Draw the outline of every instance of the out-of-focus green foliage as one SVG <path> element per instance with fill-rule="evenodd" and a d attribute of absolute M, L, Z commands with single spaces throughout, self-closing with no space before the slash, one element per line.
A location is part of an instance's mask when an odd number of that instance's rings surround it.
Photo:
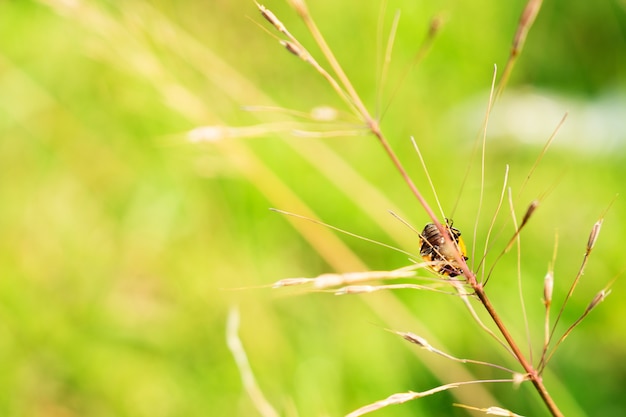
<path fill-rule="evenodd" d="M 226 315 L 232 306 L 239 306 L 241 338 L 262 391 L 283 416 L 340 415 L 396 392 L 428 390 L 436 385 L 473 378 L 507 378 L 508 375 L 470 366 L 461 366 L 419 351 L 381 327 L 416 332 L 455 356 L 514 365 L 498 345 L 479 330 L 456 297 L 403 290 L 337 298 L 329 294 L 270 290 L 266 285 L 284 278 L 358 269 L 390 270 L 409 264 L 405 255 L 268 211 L 271 206 L 310 216 L 309 209 L 328 223 L 417 253 L 418 236 L 387 213 L 394 208 L 419 230 L 428 219 L 371 136 L 311 140 L 271 132 L 252 138 L 230 138 L 207 144 L 188 143 L 186 132 L 203 125 L 255 126 L 287 120 L 280 112 L 246 112 L 243 106 L 278 106 L 303 111 L 321 105 L 342 106 L 323 78 L 287 52 L 255 23 L 268 27 L 252 1 L 0 1 L 0 416 L 252 416 L 258 413 L 242 387 L 240 375 L 225 342 Z M 542 198 L 542 205 L 521 237 L 521 270 L 534 356 L 543 341 L 542 280 L 550 264 L 557 230 L 559 243 L 555 267 L 555 303 L 561 302 L 581 262 L 591 225 L 602 216 L 615 194 L 625 194 L 626 5 L 622 2 L 545 2 L 507 89 L 496 107 L 493 124 L 506 127 L 491 134 L 488 132 L 483 212 L 477 215 L 480 194 L 478 155 L 471 152 L 476 137 L 479 137 L 494 64 L 503 69 L 524 2 L 484 1 L 427 3 L 391 0 L 385 10 L 375 1 L 311 1 L 311 12 L 366 103 L 376 108 L 379 21 L 388 32 L 394 11 L 402 13 L 382 106 L 392 101 L 381 125 L 418 185 L 434 204 L 409 136 L 414 136 L 425 158 L 447 215 L 463 230 L 473 260 L 479 260 L 483 245 L 473 243 L 474 224 L 479 219 L 476 241 L 483 242 L 500 193 L 507 163 L 518 222 L 531 199 Z M 545 382 L 566 415 L 620 415 L 626 411 L 622 389 L 626 376 L 625 286 L 618 279 L 608 300 L 595 310 L 556 352 Z M 467 415 L 454 401 L 481 407 L 500 405 L 524 415 L 542 415 L 545 411 L 535 392 L 507 384 L 458 390 L 383 410 L 376 415 Z M 599 241 L 581 283 L 564 313 L 562 331 L 577 318 L 597 292 L 622 270 L 626 207 L 619 197 L 607 213 Z M 495 269 L 487 290 L 520 341 L 525 339 L 516 279 L 515 249 Z M 311 51 L 318 52 L 295 12 L 281 0 L 266 4 Z M 446 22 L 427 57 L 415 68 L 408 67 L 434 15 Z M 521 186 L 543 145 L 566 111 L 571 111 L 563 129 L 522 193 Z M 505 231 L 497 236 L 486 261 L 489 268 L 513 231 L 507 202 L 498 223 Z M 547 98 L 558 116 L 534 119 L 533 106 L 522 105 L 524 94 Z M 516 135 L 532 126 L 534 137 Z M 510 110 L 497 117 L 499 103 Z"/>

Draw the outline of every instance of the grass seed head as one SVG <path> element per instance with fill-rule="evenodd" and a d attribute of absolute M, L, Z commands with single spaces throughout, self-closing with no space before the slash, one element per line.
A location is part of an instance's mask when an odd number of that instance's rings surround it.
<path fill-rule="evenodd" d="M 526 224 L 536 209 L 537 209 L 539 205 L 539 201 L 537 200 L 533 200 L 529 206 L 526 212 L 521 224 L 520 229 Z"/>
<path fill-rule="evenodd" d="M 592 310 L 600 303 L 605 300 L 607 296 L 612 292 L 609 289 L 608 291 L 603 289 L 598 293 L 596 295 L 593 299 L 589 304 L 585 312 L 585 314 L 589 313 Z"/>
<path fill-rule="evenodd" d="M 425 339 L 413 333 L 409 332 L 397 332 L 397 334 L 401 336 L 406 340 L 423 348 L 428 349 L 430 350 L 431 346 Z"/>
<path fill-rule="evenodd" d="M 544 279 L 544 305 L 548 306 L 551 304 L 554 284 L 554 275 L 552 271 L 548 271 Z"/>
<path fill-rule="evenodd" d="M 287 50 L 288 51 L 294 55 L 302 59 L 305 59 L 305 55 L 300 47 L 291 41 L 281 40 L 280 42 L 282 46 L 284 46 Z"/>
<path fill-rule="evenodd" d="M 589 237 L 587 245 L 587 250 L 588 252 L 592 250 L 596 242 L 600 232 L 603 220 L 598 220 L 594 225 L 590 234 Z"/>
<path fill-rule="evenodd" d="M 286 27 L 284 25 L 271 11 L 261 4 L 257 3 L 257 6 L 263 17 L 271 24 L 280 32 L 283 33 L 286 31 Z"/>

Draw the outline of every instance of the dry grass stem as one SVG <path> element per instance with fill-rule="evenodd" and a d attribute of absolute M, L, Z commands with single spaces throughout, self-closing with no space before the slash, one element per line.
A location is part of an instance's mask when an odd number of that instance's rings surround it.
<path fill-rule="evenodd" d="M 390 284 L 388 285 L 367 285 L 349 286 L 340 288 L 333 293 L 336 295 L 357 294 L 368 293 L 384 290 L 411 289 L 419 290 L 423 290 L 441 293 L 450 295 L 454 293 L 439 290 L 431 286 L 422 285 L 418 284 Z"/>
<path fill-rule="evenodd" d="M 510 417 L 525 417 L 515 413 L 509 410 L 499 407 L 479 408 L 461 404 L 454 404 L 455 406 L 471 410 L 484 412 L 485 414 L 490 415 Z"/>
<path fill-rule="evenodd" d="M 266 112 L 282 114 L 302 119 L 318 122 L 336 122 L 345 120 L 346 122 L 354 124 L 360 122 L 353 114 L 344 112 L 336 108 L 327 105 L 314 107 L 308 112 L 301 111 L 277 106 L 257 106 L 243 106 L 242 110 L 251 112 L 260 113 Z"/>
<path fill-rule="evenodd" d="M 485 180 L 486 169 L 485 166 L 486 141 L 487 135 L 487 130 L 489 119 L 492 109 L 494 97 L 495 83 L 497 75 L 497 66 L 494 65 L 490 90 L 490 93 L 484 118 L 482 128 L 482 139 L 480 149 L 481 149 L 480 170 L 480 189 L 477 210 L 475 218 L 472 247 L 476 249 L 476 239 L 484 200 Z"/>
<path fill-rule="evenodd" d="M 335 287 L 343 285 L 370 281 L 374 280 L 391 279 L 410 278 L 416 275 L 415 271 L 402 269 L 394 271 L 376 271 L 354 272 L 340 274 L 326 273 L 314 278 L 288 278 L 277 281 L 273 286 L 275 288 L 307 284 L 312 284 L 317 289 L 322 289 Z M 420 267 L 427 267 L 423 263 Z"/>
<path fill-rule="evenodd" d="M 515 243 L 518 239 L 520 233 L 531 217 L 539 205 L 539 201 L 534 199 L 529 205 L 526 211 L 522 221 L 519 227 L 515 223 L 515 231 L 503 252 L 503 253 L 507 253 Z M 509 200 L 512 214 L 514 218 L 513 201 L 511 195 L 509 195 Z"/>
<path fill-rule="evenodd" d="M 272 133 L 280 133 L 291 132 L 297 127 L 302 125 L 291 122 L 279 122 L 277 123 L 270 123 L 258 124 L 246 127 L 235 127 L 215 125 L 216 126 L 203 126 L 195 128 L 187 133 L 187 139 L 192 143 L 212 143 L 224 140 L 262 137 Z"/>
<path fill-rule="evenodd" d="M 380 120 L 382 118 L 391 105 L 394 98 L 400 89 L 411 70 L 415 67 L 422 61 L 429 51 L 443 24 L 443 18 L 436 16 L 431 19 L 426 36 L 414 56 L 410 65 L 405 70 L 403 74 L 398 78 L 394 87 L 391 91 L 390 99 L 387 103 L 385 109 L 379 113 Z"/>
<path fill-rule="evenodd" d="M 444 211 L 440 203 L 440 199 L 439 199 L 433 182 L 426 164 L 422 154 L 413 136 L 411 136 L 410 139 L 414 149 L 419 158 L 422 169 L 425 175 L 432 193 L 435 198 L 435 201 L 437 205 L 442 218 L 446 218 Z"/>
<path fill-rule="evenodd" d="M 521 246 L 520 231 L 524 226 L 538 205 L 538 202 L 534 201 L 532 202 L 527 210 L 520 226 L 518 228 L 517 219 L 514 209 L 511 190 L 509 188 L 509 197 L 511 216 L 515 230 L 514 238 L 516 243 L 517 253 L 517 261 L 516 263 L 517 269 L 516 273 L 517 277 L 517 282 L 518 292 L 526 336 L 526 340 L 528 347 L 529 357 L 529 361 L 533 363 L 533 353 L 530 329 L 524 296 L 521 267 L 522 263 L 521 254 Z"/>
<path fill-rule="evenodd" d="M 400 336 L 404 339 L 428 351 L 451 360 L 463 363 L 469 363 L 491 367 L 508 372 L 512 374 L 516 374 L 516 372 L 503 366 L 487 362 L 469 359 L 458 358 L 433 347 L 427 340 L 411 332 L 404 332 L 388 330 Z"/>
<path fill-rule="evenodd" d="M 460 384 L 446 384 L 427 391 L 419 392 L 415 392 L 397 393 L 390 396 L 385 399 L 377 401 L 362 407 L 346 415 L 346 417 L 358 417 L 378 410 L 387 406 L 401 404 L 413 400 L 458 387 Z"/>
<path fill-rule="evenodd" d="M 361 108 L 353 102 L 354 95 L 345 91 L 332 75 L 321 66 L 298 40 L 288 31 L 283 23 L 269 10 L 256 2 L 258 8 L 261 13 L 275 28 L 279 32 L 288 38 L 287 40 L 280 40 L 280 42 L 287 50 L 312 66 L 316 71 L 322 75 L 342 99 L 345 101 L 349 108 L 353 109 L 357 115 L 362 114 Z M 298 7 L 298 13 L 302 15 L 302 10 L 306 11 L 306 7 L 299 2 L 294 7 Z M 333 68 L 336 72 L 336 68 L 333 65 Z"/>
<path fill-rule="evenodd" d="M 557 324 L 562 316 L 566 302 L 570 299 L 577 284 L 584 271 L 589 255 L 595 244 L 599 234 L 603 220 L 603 217 L 593 225 L 587 244 L 586 251 L 583 262 L 566 297 L 563 302 L 554 324 L 546 339 L 542 356 L 538 369 L 542 372 L 545 368 L 558 347 L 573 330 L 574 328 L 578 326 L 587 315 L 611 293 L 610 288 L 619 275 L 613 278 L 604 289 L 597 293 L 580 317 L 570 326 L 558 340 L 548 356 L 546 356 L 551 341 L 554 336 Z"/>
<path fill-rule="evenodd" d="M 281 210 L 272 208 L 270 210 L 284 215 L 301 219 L 306 220 L 315 224 L 323 226 L 349 236 L 368 242 L 393 250 L 397 252 L 402 253 L 410 257 L 415 257 L 415 255 L 411 253 L 390 245 L 356 234 L 337 227 L 312 218 Z"/>
<path fill-rule="evenodd" d="M 513 205 L 514 206 L 511 187 L 508 187 L 508 198 L 511 216 L 514 222 L 514 233 L 508 242 L 506 246 L 498 255 L 491 266 L 483 285 L 486 285 L 500 259 L 507 253 L 508 253 L 513 246 L 518 240 L 519 235 L 523 227 L 528 221 L 538 206 L 540 201 L 536 200 L 532 201 L 527 209 L 524 216 L 524 220 L 518 228 Z"/>
<path fill-rule="evenodd" d="M 451 237 L 444 230 L 444 228 L 410 177 L 380 129 L 378 122 L 372 117 L 333 53 L 314 21 L 311 17 L 303 0 L 293 1 L 292 4 L 305 23 L 319 47 L 347 93 L 347 97 L 343 96 L 341 88 L 334 89 L 345 98 L 361 116 L 366 125 L 377 139 L 411 191 L 436 226 L 443 235 L 447 245 L 453 244 Z M 469 282 L 475 282 L 475 277 L 469 269 L 464 258 L 457 253 L 455 257 Z M 327 78 L 331 85 L 334 81 L 334 77 L 328 76 Z M 317 71 L 323 71 L 320 66 Z"/>
<path fill-rule="evenodd" d="M 279 417 L 278 413 L 267 400 L 258 385 L 252 371 L 245 351 L 242 343 L 238 335 L 240 319 L 238 309 L 233 306 L 229 312 L 226 329 L 226 337 L 227 345 L 235 360 L 244 387 L 256 409 L 258 410 L 262 417 Z"/>
<path fill-rule="evenodd" d="M 582 263 L 581 264 L 569 290 L 561 306 L 554 324 L 552 328 L 551 339 L 555 333 L 556 327 L 559 322 L 567 303 L 572 296 L 574 291 L 577 286 L 579 281 L 583 274 L 589 259 L 592 249 L 598 237 L 603 219 L 600 219 L 594 224 L 590 233 Z"/>
<path fill-rule="evenodd" d="M 483 265 L 486 259 L 490 246 L 489 247 L 492 232 L 497 218 L 502 206 L 508 183 L 509 169 L 508 163 L 505 167 L 505 171 L 503 183 L 502 188 L 498 202 L 490 223 L 485 240 L 485 242 L 482 256 L 480 261 L 477 265 L 475 269 L 476 271 L 481 270 L 482 272 L 481 277 L 481 281 L 484 285 L 486 284 L 485 273 L 485 269 Z M 472 259 L 474 258 L 475 248 L 475 243 L 472 250 Z"/>
<path fill-rule="evenodd" d="M 378 79 L 380 83 L 377 88 L 377 99 L 376 101 L 377 105 L 376 114 L 378 119 L 380 120 L 381 114 L 379 107 L 383 101 L 383 93 L 391 60 L 393 48 L 400 18 L 400 11 L 396 10 L 388 38 L 384 55 L 384 58 Z M 381 12 L 381 19 L 384 14 Z M 386 6 L 386 1 L 382 3 Z"/>
<path fill-rule="evenodd" d="M 292 6 L 300 16 L 309 30 L 326 59 L 339 80 L 339 83 L 316 62 L 314 66 L 333 86 L 347 101 L 350 105 L 355 107 L 357 111 L 366 121 L 370 118 L 367 110 L 343 69 L 312 18 L 304 1 L 300 0 L 289 0 Z M 339 85 L 343 85 L 342 89 Z"/>
<path fill-rule="evenodd" d="M 608 297 L 611 291 L 605 288 L 596 294 L 585 310 L 582 314 L 564 333 L 555 344 L 550 353 L 547 357 L 544 362 L 540 364 L 540 368 L 541 372 L 547 365 L 554 354 L 558 348 L 575 328 L 583 321 L 590 312 Z"/>
<path fill-rule="evenodd" d="M 296 286 L 310 285 L 316 290 L 323 290 L 340 287 L 333 292 L 337 295 L 352 294 L 373 292 L 382 290 L 399 289 L 411 289 L 426 290 L 451 295 L 456 295 L 465 296 L 467 303 L 467 293 L 460 293 L 459 288 L 461 283 L 452 279 L 444 280 L 437 278 L 418 277 L 421 279 L 432 281 L 430 285 L 405 283 L 380 285 L 355 285 L 360 283 L 384 280 L 415 278 L 417 275 L 416 270 L 432 267 L 432 262 L 417 263 L 394 271 L 371 271 L 343 273 L 326 273 L 314 278 L 299 277 L 282 279 L 274 283 L 271 287 L 278 288 Z M 443 291 L 438 289 L 437 286 L 449 286 L 450 285 L 454 286 L 458 292 Z M 476 315 L 476 320 L 480 321 Z"/>
<path fill-rule="evenodd" d="M 499 97 L 502 93 L 507 83 L 511 73 L 519 55 L 521 54 L 527 35 L 537 16 L 542 4 L 542 0 L 528 0 L 520 18 L 517 29 L 512 42 L 512 48 L 497 90 L 497 96 Z"/>
<path fill-rule="evenodd" d="M 354 128 L 347 130 L 340 130 L 318 131 L 310 131 L 299 129 L 295 129 L 290 132 L 294 136 L 304 138 L 314 138 L 318 139 L 325 138 L 334 138 L 341 137 L 360 136 L 365 135 L 370 132 L 362 127 L 359 129 Z"/>
<path fill-rule="evenodd" d="M 455 287 L 457 291 L 460 296 L 462 301 L 474 320 L 479 326 L 483 330 L 505 349 L 509 354 L 515 358 L 515 355 L 507 344 L 495 333 L 481 320 L 479 316 L 471 302 L 469 296 L 473 294 L 467 293 L 462 285 L 456 284 Z"/>
<path fill-rule="evenodd" d="M 476 380 L 445 384 L 426 391 L 418 392 L 411 391 L 403 393 L 396 393 L 382 400 L 380 400 L 362 407 L 346 415 L 346 417 L 358 417 L 378 410 L 391 405 L 396 405 L 435 394 L 444 391 L 466 385 L 492 383 L 514 382 L 514 379 L 493 379 L 491 380 Z"/>
<path fill-rule="evenodd" d="M 542 148 L 520 188 L 518 195 L 519 196 L 525 188 L 532 176 L 538 166 L 563 125 L 568 115 L 566 112 Z M 521 225 L 519 228 L 515 228 L 516 231 L 505 248 L 497 257 L 489 271 L 487 278 L 483 280 L 484 285 L 485 285 L 499 260 L 504 254 L 508 252 L 516 240 L 518 235 L 529 220 L 534 212 L 538 207 L 541 197 L 540 199 L 532 201 L 527 209 Z M 504 194 L 504 187 L 500 199 L 496 212 L 492 218 L 492 224 L 494 223 L 500 208 Z M 485 261 L 488 245 L 485 245 L 485 251 L 481 260 L 481 264 Z M 483 277 L 485 272 L 483 269 Z M 507 174 L 508 172 L 508 165 L 507 167 Z"/>
<path fill-rule="evenodd" d="M 556 136 L 564 124 L 569 114 L 566 112 L 544 145 L 544 146 L 536 159 L 527 176 L 522 184 L 518 193 L 518 197 L 522 193 L 533 174 L 547 152 L 552 143 L 556 137 Z"/>

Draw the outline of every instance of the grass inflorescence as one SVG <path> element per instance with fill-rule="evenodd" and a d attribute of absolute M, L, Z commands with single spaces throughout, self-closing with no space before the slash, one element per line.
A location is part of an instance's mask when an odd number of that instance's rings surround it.
<path fill-rule="evenodd" d="M 520 18 L 508 61 L 498 82 L 495 71 L 482 132 L 476 143 L 480 153 L 481 185 L 474 234 L 472 257 L 468 257 L 461 231 L 452 225 L 437 199 L 439 214 L 433 209 L 397 155 L 382 128 L 380 116 L 372 116 L 321 32 L 303 0 L 291 0 L 290 4 L 305 24 L 329 68 L 319 62 L 271 10 L 260 4 L 256 4 L 262 15 L 277 31 L 280 44 L 290 53 L 301 59 L 325 79 L 366 131 L 375 139 L 431 222 L 420 232 L 411 226 L 421 243 L 418 257 L 411 257 L 412 265 L 393 271 L 373 271 L 342 273 L 327 273 L 314 278 L 292 278 L 279 280 L 273 287 L 307 286 L 316 291 L 332 291 L 337 295 L 370 293 L 375 291 L 407 289 L 435 291 L 452 295 L 460 299 L 478 326 L 507 351 L 519 369 L 515 370 L 501 364 L 469 359 L 461 359 L 435 348 L 419 335 L 409 332 L 391 331 L 405 340 L 451 361 L 491 367 L 503 372 L 506 377 L 495 379 L 450 382 L 422 392 L 395 393 L 385 399 L 363 406 L 347 415 L 353 417 L 369 413 L 391 405 L 402 403 L 467 385 L 500 383 L 531 384 L 552 416 L 564 416 L 544 381 L 543 374 L 557 349 L 574 328 L 610 293 L 611 282 L 595 296 L 577 320 L 563 332 L 558 327 L 562 314 L 582 275 L 598 236 L 604 215 L 592 227 L 582 264 L 560 306 L 559 313 L 553 321 L 550 313 L 553 306 L 554 272 L 552 266 L 544 280 L 543 303 L 545 309 L 544 338 L 538 360 L 533 354 L 535 348 L 531 343 L 531 323 L 528 322 L 520 267 L 523 262 L 520 249 L 522 233 L 532 220 L 550 190 L 529 202 L 519 221 L 516 212 L 517 198 L 508 182 L 508 166 L 505 174 L 500 200 L 492 215 L 482 256 L 476 250 L 477 244 L 476 237 L 482 212 L 485 183 L 485 155 L 488 120 L 493 107 L 502 94 L 524 45 L 528 33 L 541 7 L 541 0 L 529 0 Z M 488 294 L 487 283 L 497 278 L 496 266 L 501 258 L 515 249 L 518 262 L 517 286 L 511 288 L 519 293 L 526 330 L 526 342 L 513 335 Z M 512 227 L 513 232 L 499 251 L 492 247 L 489 237 L 501 215 L 505 220 L 495 234 L 501 237 L 506 232 L 505 226 Z M 564 121 L 564 117 L 546 143 L 519 189 L 518 197 L 534 173 Z M 473 404 L 463 404 L 462 407 L 498 415 L 519 415 L 502 407 L 480 408 Z M 392 27 L 381 74 L 387 74 L 390 52 L 398 23 L 397 14 Z M 281 212 L 292 217 L 303 217 L 316 223 L 363 240 L 372 240 L 300 215 Z M 437 193 L 416 141 L 412 139 L 435 197 Z M 420 284 L 410 283 L 386 284 L 379 281 L 403 279 L 423 280 Z M 440 25 L 432 25 L 424 44 L 430 46 Z M 488 265 L 485 258 L 492 250 L 497 252 L 495 259 Z M 524 353 L 524 343 L 530 344 L 528 353 Z M 383 243 L 385 247 L 411 254 Z M 421 59 L 425 49 L 421 48 L 417 56 Z"/>

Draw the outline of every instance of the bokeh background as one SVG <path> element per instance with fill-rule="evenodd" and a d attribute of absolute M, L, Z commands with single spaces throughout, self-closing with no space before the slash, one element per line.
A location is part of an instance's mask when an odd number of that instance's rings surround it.
<path fill-rule="evenodd" d="M 241 319 L 240 336 L 258 383 L 270 403 L 284 416 L 336 416 L 397 392 L 426 390 L 444 383 L 482 378 L 508 378 L 505 373 L 452 362 L 418 350 L 383 328 L 416 332 L 449 354 L 514 366 L 501 347 L 479 330 L 456 297 L 410 290 L 337 297 L 329 293 L 268 288 L 268 284 L 285 277 L 313 277 L 325 272 L 397 269 L 410 263 L 406 255 L 267 210 L 274 207 L 321 219 L 354 233 L 417 252 L 418 236 L 387 213 L 392 209 L 419 230 L 428 219 L 372 137 L 300 138 L 278 130 L 294 117 L 281 111 L 249 111 L 252 105 L 308 111 L 317 105 L 342 106 L 321 77 L 290 54 L 256 24 L 267 27 L 252 1 L 6 1 L 0 5 L 0 416 L 259 416 L 247 395 L 224 335 L 228 313 L 236 305 Z M 416 137 L 446 213 L 463 232 L 474 261 L 478 258 L 501 190 L 506 164 L 518 221 L 533 198 L 543 202 L 522 236 L 520 267 L 535 362 L 541 345 L 543 328 L 542 283 L 552 259 L 557 235 L 555 303 L 561 302 L 580 265 L 592 224 L 604 217 L 602 232 L 582 280 L 564 313 L 561 332 L 582 313 L 593 296 L 624 269 L 626 146 L 626 2 L 545 1 L 507 88 L 495 107 L 487 137 L 484 203 L 479 213 L 480 163 L 472 149 L 481 131 L 494 66 L 503 69 L 524 1 L 474 1 L 417 2 L 393 0 L 383 9 L 380 2 L 319 0 L 309 5 L 314 18 L 368 106 L 390 105 L 381 124 L 404 163 L 433 206 L 434 200 L 408 137 Z M 617 279 L 611 295 L 571 334 L 554 357 L 544 380 L 567 416 L 626 414 L 626 371 L 625 284 Z M 379 411 L 376 416 L 469 415 L 452 403 L 506 407 L 522 415 L 546 415 L 536 393 L 524 385 L 490 384 L 463 388 Z M 487 290 L 518 339 L 526 340 L 517 286 L 516 249 L 497 263 Z M 208 143 L 189 143 L 187 132 L 205 126 L 257 126 L 254 137 L 230 137 Z M 402 12 L 387 82 L 379 82 L 379 27 L 388 32 L 395 9 Z M 318 52 L 304 26 L 286 3 L 278 0 L 265 3 L 307 47 Z M 409 65 L 435 15 L 445 22 L 428 56 L 415 67 Z M 490 268 L 512 231 L 508 202 L 496 222 L 504 229 L 490 246 L 486 264 Z M 566 111 L 567 121 L 526 186 L 521 188 L 542 148 Z M 385 85 L 382 101 L 378 101 L 378 86 Z"/>

